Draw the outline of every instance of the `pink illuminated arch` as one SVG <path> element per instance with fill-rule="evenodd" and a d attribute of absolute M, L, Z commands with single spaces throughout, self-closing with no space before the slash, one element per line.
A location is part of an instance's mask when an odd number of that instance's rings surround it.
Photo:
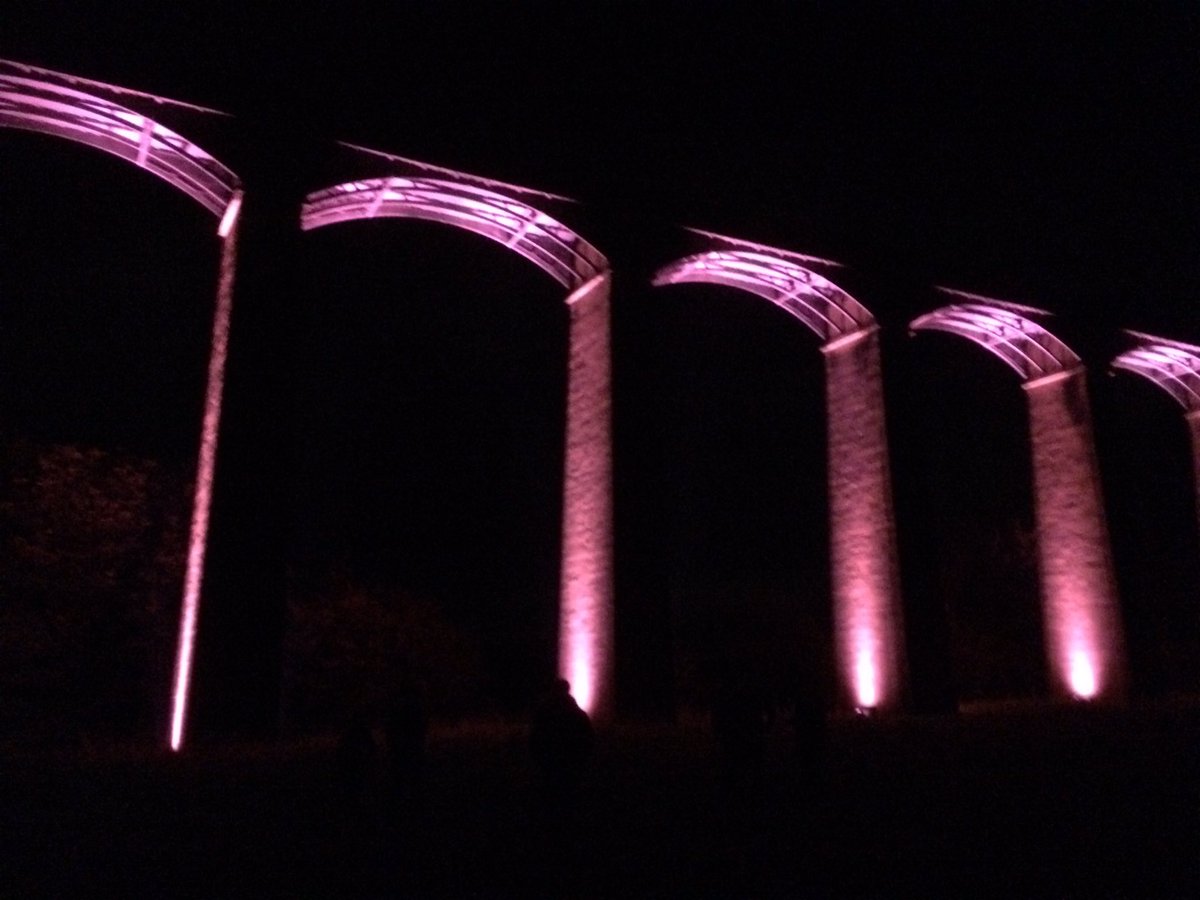
<path fill-rule="evenodd" d="M 1111 364 L 1114 368 L 1126 370 L 1150 380 L 1177 401 L 1183 409 L 1191 437 L 1194 480 L 1198 515 L 1200 515 L 1200 347 L 1128 330 L 1129 335 L 1139 342 L 1138 346 L 1117 356 Z"/>
<path fill-rule="evenodd" d="M 50 135 L 93 147 L 128 161 L 162 179 L 202 205 L 218 219 L 217 234 L 223 240 L 194 499 L 172 695 L 169 742 L 173 751 L 182 747 L 200 599 L 223 390 L 236 252 L 236 230 L 243 194 L 239 178 L 213 156 L 149 116 L 126 105 L 218 115 L 222 113 L 141 92 L 0 59 L 0 125 Z"/>
<path fill-rule="evenodd" d="M 453 226 L 493 240 L 529 260 L 569 291 L 566 301 L 569 317 L 569 352 L 563 494 L 562 564 L 560 585 L 558 670 L 582 708 L 593 715 L 607 715 L 612 701 L 613 644 L 609 315 L 610 272 L 607 259 L 573 230 L 533 205 L 537 200 L 568 201 L 564 198 L 356 146 L 343 145 L 383 163 L 387 174 L 338 184 L 309 194 L 301 207 L 301 228 L 306 231 L 337 223 L 385 217 L 417 218 Z"/>
<path fill-rule="evenodd" d="M 1200 347 L 1132 331 L 1125 332 L 1140 342 L 1138 346 L 1121 354 L 1113 360 L 1111 365 L 1115 368 L 1133 372 L 1151 381 L 1165 391 L 1182 406 L 1187 415 L 1200 413 Z"/>
<path fill-rule="evenodd" d="M 116 101 L 117 97 L 146 108 L 174 109 L 224 116 L 216 111 L 136 91 L 0 59 L 0 125 L 59 137 L 96 148 L 127 160 L 168 182 L 219 217 L 224 217 L 241 183 L 232 171 L 198 146 L 150 117 Z"/>
<path fill-rule="evenodd" d="M 604 256 L 571 229 L 532 206 L 525 197 L 569 202 L 567 198 L 467 175 L 401 157 L 353 147 L 402 166 L 403 174 L 346 182 L 309 194 L 302 207 L 301 226 L 305 231 L 336 223 L 383 217 L 405 217 L 440 222 L 493 239 L 535 264 L 569 290 L 574 290 L 610 268 Z"/>
<path fill-rule="evenodd" d="M 874 326 L 874 318 L 860 303 L 836 285 L 800 263 L 837 266 L 829 261 L 766 247 L 710 233 L 692 230 L 727 246 L 680 259 L 660 269 L 653 277 L 654 286 L 688 283 L 708 283 L 734 287 L 767 299 L 799 319 L 823 340 L 827 342 Z"/>
<path fill-rule="evenodd" d="M 657 271 L 653 284 L 707 283 L 733 287 L 764 298 L 800 320 L 821 339 L 824 358 L 828 437 L 827 472 L 830 499 L 831 563 L 835 640 L 843 704 L 860 710 L 895 709 L 901 704 L 903 669 L 902 615 L 877 328 L 873 315 L 852 296 L 812 268 L 839 268 L 835 263 L 708 232 L 692 230 L 713 248 L 678 260 Z"/>
<path fill-rule="evenodd" d="M 1060 340 L 1029 317 L 1048 315 L 1045 311 L 1031 307 L 995 300 L 959 291 L 940 289 L 944 293 L 973 302 L 947 306 L 918 318 L 909 325 L 911 330 L 938 330 L 965 337 L 1002 359 L 1025 381 L 1058 373 L 1080 365 L 1080 358 Z"/>
<path fill-rule="evenodd" d="M 938 330 L 964 337 L 999 357 L 1021 377 L 1028 404 L 1038 532 L 1038 550 L 1047 661 L 1055 693 L 1069 698 L 1115 700 L 1125 693 L 1124 644 L 1092 430 L 1085 369 L 1078 355 L 1031 317 L 1047 315 L 1041 310 L 941 287 L 941 292 L 969 302 L 950 305 L 921 316 L 909 324 L 912 331 Z"/>

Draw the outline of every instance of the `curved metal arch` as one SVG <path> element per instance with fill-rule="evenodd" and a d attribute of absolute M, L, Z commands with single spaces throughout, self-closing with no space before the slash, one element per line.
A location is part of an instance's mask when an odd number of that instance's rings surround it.
<path fill-rule="evenodd" d="M 996 301 L 984 303 L 953 304 L 918 317 L 909 324 L 910 331 L 937 330 L 959 335 L 973 341 L 1003 360 L 1026 382 L 1072 369 L 1080 365 L 1080 357 L 1064 343 L 1040 325 L 1028 318 L 1028 314 L 1045 314 L 1042 310 Z"/>
<path fill-rule="evenodd" d="M 763 252 L 743 250 L 715 250 L 684 257 L 660 269 L 651 280 L 655 286 L 685 283 L 712 283 L 738 288 L 769 300 L 800 320 L 826 343 L 873 326 L 876 322 L 870 312 L 844 290 L 815 272 L 781 256 Z"/>
<path fill-rule="evenodd" d="M 306 231 L 335 223 L 382 217 L 407 217 L 439 222 L 479 234 L 497 242 L 525 257 L 572 292 L 610 268 L 604 255 L 567 226 L 530 205 L 487 188 L 445 179 L 415 175 L 378 178 L 346 182 L 308 194 L 301 210 L 301 228 Z"/>
<path fill-rule="evenodd" d="M 239 195 L 240 181 L 234 172 L 201 148 L 165 126 L 102 95 L 130 95 L 162 105 L 167 104 L 209 114 L 215 111 L 76 77 L 0 59 L 0 125 L 51 135 L 84 144 L 127 160 L 161 178 L 222 219 L 221 231 L 226 232 L 231 206 Z"/>
<path fill-rule="evenodd" d="M 1200 347 L 1186 344 L 1135 332 L 1126 332 L 1145 343 L 1121 354 L 1111 362 L 1113 368 L 1126 370 L 1145 377 L 1167 392 L 1189 413 L 1200 411 Z"/>

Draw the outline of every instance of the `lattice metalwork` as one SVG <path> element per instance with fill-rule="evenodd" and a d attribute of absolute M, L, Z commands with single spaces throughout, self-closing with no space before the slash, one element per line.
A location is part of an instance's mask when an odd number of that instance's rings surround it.
<path fill-rule="evenodd" d="M 609 268 L 605 256 L 564 224 L 524 202 L 467 180 L 414 174 L 346 182 L 309 194 L 302 207 L 301 226 L 305 231 L 336 223 L 380 217 L 408 217 L 440 222 L 479 234 L 502 244 L 535 264 L 572 292 Z"/>
<path fill-rule="evenodd" d="M 94 81 L 0 59 L 0 125 L 51 135 L 91 146 L 132 162 L 171 184 L 224 220 L 241 182 L 231 170 L 195 144 L 151 118 L 121 104 L 115 98 L 130 98 L 129 102 L 175 107 L 196 112 L 222 115 L 216 111 Z"/>
<path fill-rule="evenodd" d="M 1112 361 L 1113 368 L 1126 370 L 1147 378 L 1171 395 L 1184 409 L 1187 413 L 1200 412 L 1200 347 L 1136 332 L 1128 331 L 1130 335 L 1140 342 L 1139 346 L 1121 354 Z"/>
<path fill-rule="evenodd" d="M 950 305 L 926 314 L 912 321 L 909 326 L 912 331 L 938 330 L 966 337 L 999 357 L 1027 381 L 1072 369 L 1080 365 L 1081 359 L 1068 346 L 1029 317 L 1049 315 L 1045 311 L 957 291 L 941 289 L 946 293 L 978 302 Z"/>
<path fill-rule="evenodd" d="M 652 280 L 656 286 L 694 282 L 725 285 L 746 291 L 769 300 L 802 321 L 826 343 L 873 326 L 875 321 L 870 312 L 846 292 L 822 276 L 779 253 L 765 252 L 768 248 L 754 249 L 735 249 L 731 248 L 700 253 L 677 260 L 658 271 Z"/>

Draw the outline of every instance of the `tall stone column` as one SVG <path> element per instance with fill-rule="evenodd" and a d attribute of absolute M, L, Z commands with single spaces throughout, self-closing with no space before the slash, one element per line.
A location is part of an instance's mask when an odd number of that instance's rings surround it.
<path fill-rule="evenodd" d="M 172 683 L 169 746 L 175 752 L 182 747 L 187 716 L 212 501 L 217 448 L 220 426 L 237 255 L 237 211 L 241 204 L 241 191 L 235 194 L 236 206 L 222 221 L 221 258 L 205 392 L 205 401 L 198 458 L 174 672 Z"/>
<path fill-rule="evenodd" d="M 613 602 L 610 357 L 610 273 L 602 273 L 578 288 L 567 299 L 569 314 L 569 368 L 567 394 L 558 673 L 570 682 L 573 697 L 595 719 L 611 714 L 613 699 Z"/>
<path fill-rule="evenodd" d="M 827 449 L 831 532 L 831 575 L 834 609 L 835 639 L 843 704 L 860 709 L 894 709 L 902 703 L 903 633 L 893 505 L 881 373 L 878 327 L 873 325 L 824 345 L 828 431 Z"/>
<path fill-rule="evenodd" d="M 1200 409 L 1190 411 L 1185 415 L 1189 426 L 1193 459 L 1194 487 L 1197 497 L 1197 514 L 1200 518 Z"/>
<path fill-rule="evenodd" d="M 1058 696 L 1111 701 L 1121 699 L 1126 689 L 1125 647 L 1095 450 L 1085 368 L 1078 367 L 1024 382 L 1029 408 L 1045 644 L 1052 692 Z"/>

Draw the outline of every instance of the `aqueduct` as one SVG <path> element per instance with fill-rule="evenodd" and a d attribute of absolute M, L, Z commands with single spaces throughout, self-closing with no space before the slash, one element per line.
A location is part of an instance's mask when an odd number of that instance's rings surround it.
<path fill-rule="evenodd" d="M 213 110 L 52 71 L 0 60 L 0 125 L 54 136 L 96 148 L 128 161 L 162 179 L 202 205 L 219 220 L 217 232 L 221 240 L 221 256 L 208 371 L 172 692 L 169 744 L 178 751 L 184 735 L 200 601 L 222 401 L 236 256 L 237 223 L 243 192 L 237 175 L 213 156 L 133 106 L 211 115 L 222 115 Z"/>
<path fill-rule="evenodd" d="M 386 173 L 378 177 L 341 183 L 309 194 L 301 210 L 301 226 L 305 231 L 337 223 L 380 217 L 408 217 L 443 223 L 487 237 L 526 258 L 568 290 L 569 342 L 560 589 L 558 668 L 580 706 L 593 715 L 604 716 L 611 710 L 613 670 L 612 523 L 609 302 L 611 278 L 606 258 L 570 228 L 531 205 L 535 200 L 565 200 L 553 195 L 488 180 L 364 148 L 352 148 L 371 156 Z"/>
<path fill-rule="evenodd" d="M 1200 347 L 1129 330 L 1128 334 L 1138 342 L 1138 346 L 1119 355 L 1112 362 L 1112 366 L 1140 375 L 1160 387 L 1182 406 L 1191 438 L 1194 478 L 1194 487 L 1197 493 L 1197 512 L 1200 516 Z"/>
<path fill-rule="evenodd" d="M 714 248 L 672 262 L 655 274 L 654 285 L 703 282 L 733 287 L 764 298 L 800 320 L 821 339 L 825 365 L 827 430 L 827 472 L 830 510 L 831 574 L 836 652 L 843 703 L 856 709 L 895 709 L 902 701 L 903 633 L 895 530 L 877 325 L 870 312 L 846 292 L 815 270 L 836 266 L 826 261 L 706 232 L 697 232 Z"/>
<path fill-rule="evenodd" d="M 1028 401 L 1046 654 L 1054 693 L 1086 699 L 1118 699 L 1125 690 L 1124 642 L 1094 444 L 1085 368 L 1079 356 L 1031 317 L 1046 315 L 1043 311 L 963 292 L 941 289 L 963 303 L 952 304 L 919 317 L 910 324 L 912 331 L 939 330 L 967 338 L 1000 358 L 1019 374 Z"/>
<path fill-rule="evenodd" d="M 567 290 L 569 349 L 559 605 L 558 669 L 585 710 L 604 717 L 613 705 L 613 609 L 610 306 L 611 271 L 607 258 L 574 231 L 534 205 L 566 199 L 359 147 L 351 148 L 369 158 L 379 174 L 315 190 L 301 204 L 302 230 L 362 219 L 404 217 L 440 222 L 497 241 L 534 264 Z M 692 232 L 706 241 L 705 250 L 667 264 L 653 278 L 654 285 L 706 282 L 736 288 L 767 300 L 797 318 L 819 337 L 825 362 L 833 604 L 839 677 L 845 704 L 860 709 L 894 709 L 901 704 L 904 674 L 903 627 L 877 322 L 870 311 L 830 279 L 836 263 L 707 232 Z M 954 303 L 913 320 L 911 331 L 938 330 L 964 337 L 999 357 L 1019 375 L 1028 401 L 1046 649 L 1055 694 L 1066 697 L 1116 699 L 1125 691 L 1124 644 L 1100 489 L 1084 366 L 1077 353 L 1035 321 L 1042 311 L 948 289 Z M 185 734 L 221 413 L 242 186 L 235 172 L 153 116 L 221 115 L 213 110 L 0 59 L 0 126 L 45 134 L 99 149 L 145 169 L 199 203 L 218 220 L 221 254 L 171 700 L 169 745 L 178 751 Z M 1200 512 L 1200 347 L 1131 332 L 1139 344 L 1111 364 L 1151 380 L 1181 404 L 1190 427 Z"/>

